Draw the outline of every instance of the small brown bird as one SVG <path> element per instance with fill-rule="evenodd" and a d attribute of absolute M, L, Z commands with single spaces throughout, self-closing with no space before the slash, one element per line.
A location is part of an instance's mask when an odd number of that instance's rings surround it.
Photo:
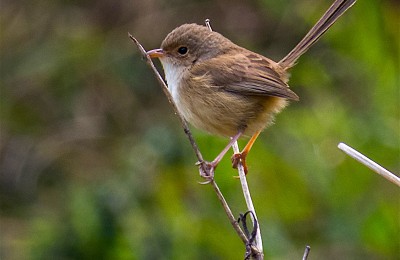
<path fill-rule="evenodd" d="M 195 24 L 185 24 L 173 30 L 163 41 L 160 49 L 151 50 L 147 54 L 152 58 L 159 58 L 162 64 L 169 89 L 179 111 L 183 114 L 184 118 L 196 127 L 212 134 L 231 137 L 231 141 L 219 155 L 211 162 L 207 162 L 208 169 L 204 176 L 212 176 L 215 168 L 233 143 L 242 135 L 252 136 L 250 140 L 241 153 L 232 155 L 232 163 L 235 168 L 240 160 L 247 171 L 245 159 L 254 142 L 262 130 L 272 123 L 275 115 L 279 112 L 288 104 L 288 100 L 299 100 L 298 96 L 287 85 L 289 75 L 287 71 L 294 66 L 298 58 L 307 51 L 342 14 L 354 4 L 356 0 L 336 0 L 323 16 L 293 50 L 281 60 L 277 62 L 241 47 L 235 44 L 217 32 L 211 31 L 208 27 Z"/>

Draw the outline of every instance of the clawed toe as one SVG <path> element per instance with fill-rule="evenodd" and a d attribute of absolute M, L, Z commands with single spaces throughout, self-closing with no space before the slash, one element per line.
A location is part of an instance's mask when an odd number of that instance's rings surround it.
<path fill-rule="evenodd" d="M 233 154 L 231 158 L 232 166 L 235 169 L 237 169 L 239 163 L 242 159 L 242 154 L 240 153 L 237 153 Z"/>
<path fill-rule="evenodd" d="M 245 174 L 247 175 L 248 171 L 246 163 L 246 154 L 242 153 L 236 153 L 232 155 L 231 159 L 232 163 L 232 167 L 235 169 L 239 168 L 238 167 L 238 164 L 241 163 L 244 169 Z"/>
<path fill-rule="evenodd" d="M 216 167 L 217 166 L 213 164 L 215 163 L 204 161 L 200 162 L 197 162 L 196 165 L 199 166 L 199 170 L 200 176 L 206 180 L 205 182 L 201 182 L 201 184 L 207 184 L 211 182 L 214 178 L 214 172 Z"/>

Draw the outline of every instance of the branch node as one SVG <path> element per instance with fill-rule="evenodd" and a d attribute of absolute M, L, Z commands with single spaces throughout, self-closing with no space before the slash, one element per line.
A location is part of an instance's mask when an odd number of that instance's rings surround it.
<path fill-rule="evenodd" d="M 308 258 L 308 256 L 310 251 L 310 247 L 311 246 L 307 245 L 304 252 L 302 260 L 307 260 Z"/>
<path fill-rule="evenodd" d="M 205 23 L 207 28 L 211 31 L 213 31 L 210 24 L 210 20 L 208 17 L 206 20 L 205 18 Z"/>

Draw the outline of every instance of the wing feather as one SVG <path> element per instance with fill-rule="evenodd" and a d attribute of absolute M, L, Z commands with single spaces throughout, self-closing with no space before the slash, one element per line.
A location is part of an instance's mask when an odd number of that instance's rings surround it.
<path fill-rule="evenodd" d="M 241 53 L 234 55 L 231 53 L 226 54 L 201 62 L 199 65 L 195 64 L 192 69 L 193 76 L 201 76 L 206 74 L 210 75 L 211 83 L 215 86 L 220 88 L 225 91 L 235 93 L 240 93 L 241 95 L 256 96 L 273 96 L 285 98 L 293 100 L 299 100 L 298 96 L 292 91 L 290 90 L 288 85 L 283 81 L 282 76 L 277 73 L 273 68 L 274 62 L 260 55 L 251 52 L 246 54 Z M 214 70 L 208 70 L 208 68 L 212 67 L 220 68 L 222 64 L 223 68 Z M 225 61 L 221 64 L 221 60 Z"/>

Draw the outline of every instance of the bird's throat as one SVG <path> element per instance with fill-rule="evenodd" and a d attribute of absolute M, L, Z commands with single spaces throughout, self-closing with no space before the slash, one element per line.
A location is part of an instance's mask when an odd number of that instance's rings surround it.
<path fill-rule="evenodd" d="M 175 103 L 177 104 L 179 109 L 179 88 L 181 81 L 183 78 L 184 74 L 187 69 L 183 66 L 180 66 L 170 62 L 168 60 L 162 59 L 161 58 L 161 62 L 164 70 L 165 76 L 165 78 L 167 82 L 168 88 L 173 98 Z"/>

